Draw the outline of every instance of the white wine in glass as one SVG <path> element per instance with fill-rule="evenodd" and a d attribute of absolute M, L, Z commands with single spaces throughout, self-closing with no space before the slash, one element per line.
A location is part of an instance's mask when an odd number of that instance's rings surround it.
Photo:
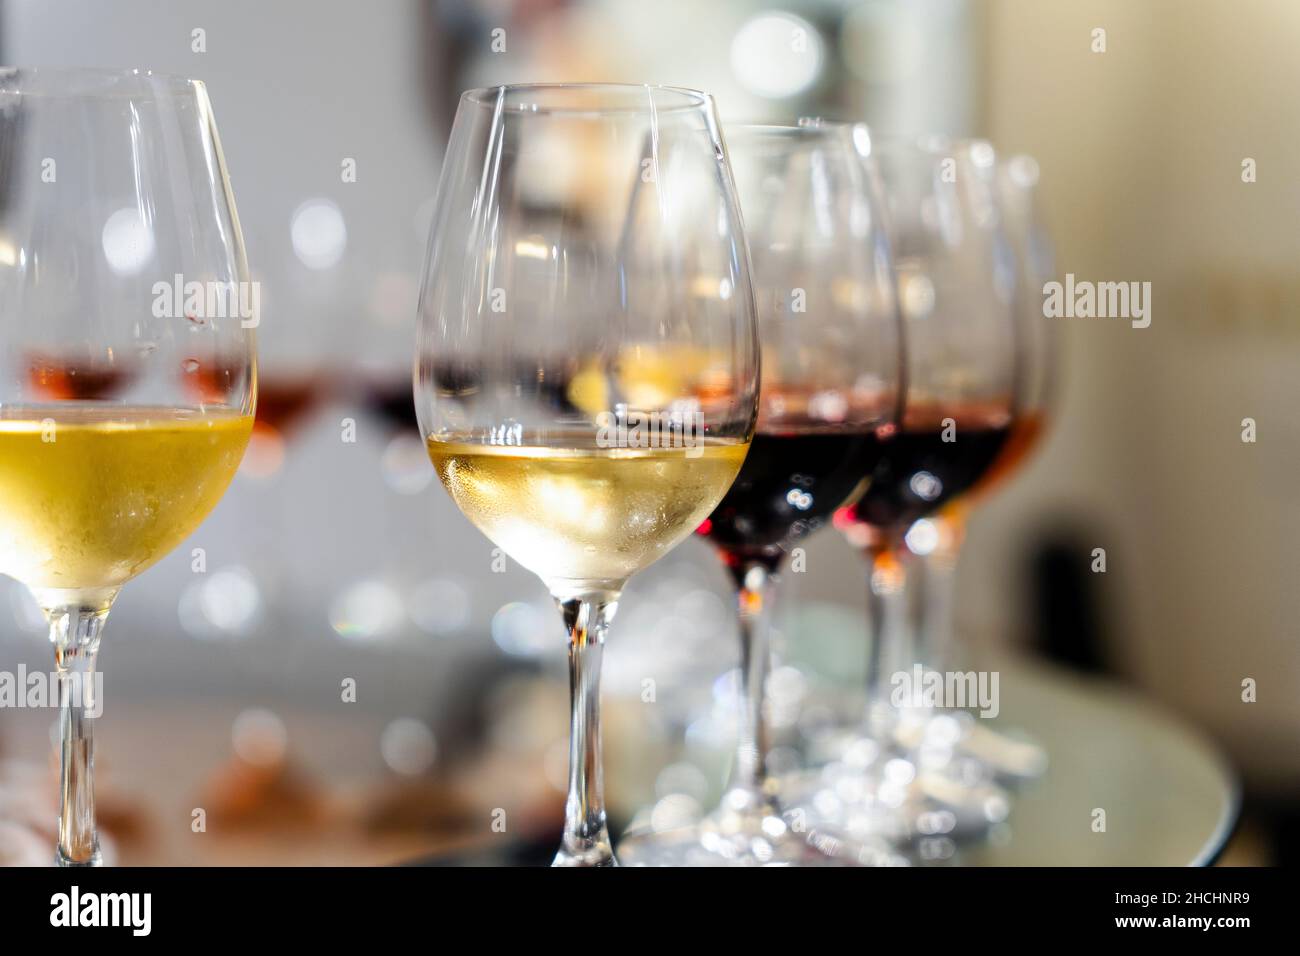
<path fill-rule="evenodd" d="M 198 414 L 193 409 L 79 405 L 37 406 L 0 407 L 0 571 L 24 582 L 47 603 L 60 592 L 108 594 L 173 550 L 214 507 L 234 475 L 251 432 L 252 418 L 235 412 Z"/>
<path fill-rule="evenodd" d="M 103 863 L 94 817 L 93 746 L 97 659 L 104 622 L 121 587 L 173 550 L 194 531 L 220 500 L 239 465 L 253 426 L 256 386 L 253 315 L 238 306 L 254 300 L 235 207 L 207 93 L 199 82 L 138 71 L 0 69 L 0 395 L 0 571 L 28 585 L 48 620 L 60 685 L 61 801 L 57 863 L 81 867 Z"/>
<path fill-rule="evenodd" d="M 568 632 L 572 700 L 569 785 L 564 835 L 555 865 L 613 865 L 602 795 L 598 687 L 602 641 L 626 581 L 689 535 L 720 501 L 743 463 L 756 419 L 758 352 L 748 258 L 729 166 L 711 97 L 696 91 L 648 86 L 538 85 L 472 90 L 461 98 L 445 160 L 422 290 L 415 373 L 416 407 L 431 459 L 444 486 L 464 514 L 509 556 L 539 576 L 553 593 Z"/>
<path fill-rule="evenodd" d="M 522 565 L 542 577 L 554 590 L 608 581 L 616 586 L 660 557 L 700 525 L 733 482 L 746 453 L 746 444 L 736 441 L 703 445 L 699 457 L 689 458 L 679 449 L 484 446 L 470 443 L 430 440 L 427 446 L 439 476 L 458 506 L 485 534 Z"/>

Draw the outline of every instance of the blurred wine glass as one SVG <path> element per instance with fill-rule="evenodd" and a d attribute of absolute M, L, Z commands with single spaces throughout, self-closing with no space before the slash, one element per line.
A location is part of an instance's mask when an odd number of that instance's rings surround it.
<path fill-rule="evenodd" d="M 863 496 L 836 515 L 837 525 L 869 561 L 871 644 L 867 678 L 868 720 L 864 734 L 854 736 L 803 799 L 809 811 L 866 863 L 889 850 L 881 846 L 951 832 L 959 825 L 987 826 L 986 809 L 998 805 L 993 792 L 967 802 L 967 791 L 953 792 L 945 772 L 950 754 L 910 735 L 918 711 L 913 667 L 922 659 L 917 634 L 908 626 L 906 605 L 907 553 L 905 536 L 914 524 L 964 496 L 983 480 L 1005 446 L 1013 428 L 1018 367 L 1014 260 L 1003 228 L 994 149 L 984 141 L 953 142 L 931 138 L 877 140 L 875 149 L 889 201 L 906 349 L 906 394 L 900 428 L 886 448 Z"/>
<path fill-rule="evenodd" d="M 911 550 L 923 559 L 921 616 L 917 631 L 925 637 L 920 652 L 926 666 L 942 672 L 956 666 L 958 636 L 954 612 L 955 573 L 971 506 L 1012 479 L 1044 441 L 1058 391 L 1056 384 L 1058 342 L 1054 322 L 1043 315 L 1043 289 L 1055 273 L 1053 245 L 1038 202 L 1039 165 L 1031 156 L 1020 154 L 999 161 L 996 180 L 1004 227 L 1015 261 L 1017 278 L 1015 304 L 1017 359 L 1015 408 L 1010 435 L 982 481 L 967 495 L 952 502 L 906 538 Z M 965 720 L 960 748 L 984 769 L 980 776 L 1031 777 L 1044 771 L 1047 755 L 1030 741 L 1009 738 L 970 720 Z"/>
<path fill-rule="evenodd" d="M 100 704 L 96 659 L 105 622 L 120 588 L 178 546 L 216 505 L 236 472 L 252 429 L 256 390 L 253 301 L 242 238 L 208 95 L 200 82 L 137 71 L 0 69 L 0 324 L 0 571 L 28 585 L 47 618 L 60 686 L 61 800 L 57 861 L 64 866 L 102 863 L 95 823 L 92 729 Z M 221 379 L 204 380 L 199 371 L 222 362 Z"/>
<path fill-rule="evenodd" d="M 695 826 L 631 835 L 619 846 L 625 859 L 664 865 L 810 865 L 826 861 L 785 818 L 777 779 L 771 774 L 764 692 L 770 668 L 770 617 L 780 573 L 800 542 L 829 523 L 833 511 L 862 492 L 896 426 L 902 395 L 902 344 L 893 273 L 869 131 L 862 125 L 808 122 L 797 126 L 728 126 L 725 131 L 737 178 L 753 262 L 763 366 L 759 422 L 746 462 L 724 499 L 698 530 L 716 549 L 736 585 L 741 640 L 739 737 L 730 781 L 719 806 Z"/>

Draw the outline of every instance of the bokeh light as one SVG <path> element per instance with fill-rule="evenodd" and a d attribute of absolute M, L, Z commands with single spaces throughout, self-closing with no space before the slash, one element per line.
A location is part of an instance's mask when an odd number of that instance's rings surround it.
<path fill-rule="evenodd" d="M 413 718 L 398 718 L 387 725 L 382 733 L 380 745 L 381 753 L 386 765 L 401 776 L 417 776 L 427 771 L 434 764 L 437 754 L 437 745 L 434 733 L 424 722 Z"/>
<path fill-rule="evenodd" d="M 314 270 L 325 270 L 337 265 L 346 250 L 347 242 L 347 227 L 340 209 L 331 199 L 317 198 L 305 201 L 294 211 L 291 221 L 291 241 L 296 256 L 303 265 Z"/>
<path fill-rule="evenodd" d="M 777 99 L 791 97 L 805 90 L 815 82 L 821 73 L 824 56 L 824 43 L 818 31 L 807 20 L 785 11 L 770 11 L 755 16 L 746 21 L 737 32 L 731 45 L 731 66 L 736 79 L 746 90 L 763 97 Z"/>
<path fill-rule="evenodd" d="M 103 228 L 101 239 L 104 253 L 110 267 L 117 274 L 127 276 L 139 273 L 155 255 L 155 241 L 153 232 L 140 211 L 133 207 L 127 207 L 116 210 L 108 217 Z"/>

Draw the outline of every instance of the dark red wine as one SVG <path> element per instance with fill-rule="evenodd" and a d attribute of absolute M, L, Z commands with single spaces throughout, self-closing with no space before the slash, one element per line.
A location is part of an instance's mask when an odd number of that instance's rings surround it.
<path fill-rule="evenodd" d="M 374 378 L 363 385 L 362 399 L 366 409 L 385 423 L 393 432 L 408 431 L 418 436 L 418 424 L 411 379 L 409 374 L 396 374 L 386 378 Z"/>
<path fill-rule="evenodd" d="M 513 363 L 507 368 L 493 368 L 488 378 L 498 380 L 500 387 L 512 388 L 520 394 L 534 396 L 539 403 L 554 410 L 574 414 L 583 413 L 569 398 L 569 390 L 578 366 L 576 360 L 566 358 Z M 491 368 L 487 360 L 481 362 L 465 359 L 441 360 L 429 358 L 421 363 L 421 373 L 429 375 L 429 380 L 438 398 L 472 399 L 483 387 L 484 367 Z M 380 382 L 366 388 L 366 392 L 373 392 L 373 410 L 387 420 L 404 425 L 415 420 L 410 373 L 406 373 L 386 383 Z M 403 400 L 411 407 L 409 412 L 401 408 Z"/>
<path fill-rule="evenodd" d="M 329 371 L 322 369 L 261 372 L 258 379 L 256 416 L 256 427 L 263 435 L 270 431 L 285 438 L 329 397 Z M 211 359 L 189 358 L 182 363 L 185 386 L 196 399 L 204 402 L 223 403 L 239 396 L 250 367 L 242 357 L 227 358 L 219 355 Z"/>
<path fill-rule="evenodd" d="M 740 472 L 724 499 L 698 531 L 719 549 L 728 563 L 736 567 L 757 559 L 774 567 L 795 542 L 821 528 L 836 509 L 852 498 L 879 460 L 882 441 L 874 431 L 796 430 L 756 433 Z"/>
<path fill-rule="evenodd" d="M 72 400 L 80 401 L 109 399 L 129 386 L 135 375 L 135 368 L 129 363 L 110 354 L 102 356 L 71 358 L 42 353 L 34 353 L 28 356 L 28 380 L 33 391 L 40 399 L 61 401 Z"/>
<path fill-rule="evenodd" d="M 1010 432 L 1011 416 L 1007 405 L 926 406 L 906 409 L 903 428 L 885 446 L 865 493 L 836 519 L 851 524 L 865 524 L 886 535 L 901 534 L 916 520 L 930 514 L 977 484 L 998 457 Z"/>
<path fill-rule="evenodd" d="M 282 434 L 286 434 L 299 424 L 326 398 L 323 373 L 307 373 L 283 376 L 266 376 L 259 379 L 256 415 L 257 424 L 270 427 Z"/>

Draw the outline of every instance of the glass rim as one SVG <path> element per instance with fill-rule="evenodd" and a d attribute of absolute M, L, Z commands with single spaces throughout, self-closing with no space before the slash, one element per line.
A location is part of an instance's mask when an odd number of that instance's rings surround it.
<path fill-rule="evenodd" d="M 850 149 L 866 160 L 871 156 L 875 138 L 873 130 L 865 122 L 800 118 L 799 120 L 786 122 L 723 122 L 722 131 L 729 144 L 742 144 L 759 142 L 797 144 L 810 148 L 823 144 L 833 147 L 840 146 Z"/>
<path fill-rule="evenodd" d="M 985 137 L 952 135 L 930 131 L 922 132 L 905 132 L 891 131 L 881 132 L 873 129 L 873 141 L 883 146 L 898 148 L 907 148 L 919 152 L 934 154 L 958 152 L 972 150 L 991 151 L 992 155 L 999 156 L 999 152 L 990 139 Z"/>
<path fill-rule="evenodd" d="M 511 112 L 529 115 L 558 115 L 575 117 L 649 113 L 659 114 L 708 110 L 714 105 L 711 94 L 694 88 L 668 85 L 609 82 L 537 82 L 516 84 L 502 84 L 465 90 L 459 100 L 480 108 L 495 109 L 500 98 L 513 93 L 562 94 L 574 92 L 594 94 L 605 93 L 628 97 L 659 94 L 680 101 L 660 105 L 652 102 L 600 105 L 542 105 L 534 103 L 527 107 L 522 104 Z"/>
<path fill-rule="evenodd" d="M 818 120 L 814 122 L 800 121 L 755 122 L 738 122 L 724 121 L 721 126 L 725 136 L 732 137 L 743 135 L 766 135 L 796 139 L 809 139 L 838 137 L 852 139 L 865 133 L 869 142 L 874 140 L 874 132 L 865 122 L 830 120 Z"/>
<path fill-rule="evenodd" d="M 835 132 L 850 131 L 858 127 L 871 128 L 865 122 L 857 121 L 821 119 L 801 118 L 789 121 L 723 121 L 723 130 L 747 130 L 778 133 L 811 134 L 819 132 Z"/>
<path fill-rule="evenodd" d="M 1035 159 L 1029 153 L 1003 154 L 987 137 L 971 136 L 958 136 L 929 131 L 919 132 L 884 131 L 863 121 L 827 119 L 820 117 L 802 117 L 789 121 L 723 121 L 723 133 L 728 135 L 738 132 L 753 132 L 796 135 L 808 135 L 822 132 L 854 135 L 859 129 L 868 134 L 870 145 L 898 149 L 907 149 L 928 155 L 945 155 L 962 152 L 978 151 L 993 159 L 997 165 L 1023 158 Z"/>
<path fill-rule="evenodd" d="M 872 140 L 878 155 L 900 155 L 904 153 L 930 161 L 945 159 L 959 159 L 970 163 L 983 180 L 995 176 L 1003 164 L 1004 157 L 989 139 L 980 137 L 951 136 L 939 133 L 927 132 L 918 134 L 896 133 L 874 135 Z"/>
<path fill-rule="evenodd" d="M 178 94 L 206 89 L 204 82 L 195 78 L 138 67 L 122 68 L 100 67 L 57 67 L 5 65 L 0 67 L 0 92 L 13 96 L 30 96 L 108 98 L 138 95 L 144 90 L 120 89 L 114 88 L 114 84 L 132 80 L 161 85 L 170 92 Z M 52 88 L 25 88 L 21 85 L 13 85 L 14 79 L 29 78 L 49 82 Z"/>

